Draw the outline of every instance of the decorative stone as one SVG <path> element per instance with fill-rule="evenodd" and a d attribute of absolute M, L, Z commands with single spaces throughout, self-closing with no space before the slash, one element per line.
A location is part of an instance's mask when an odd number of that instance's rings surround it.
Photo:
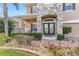
<path fill-rule="evenodd" d="M 42 16 L 50 14 L 51 15 L 56 15 L 57 16 L 56 21 L 57 29 L 56 30 L 57 34 L 62 34 L 64 32 L 62 30 L 63 26 L 63 22 L 62 24 L 63 19 L 62 10 L 63 9 L 62 6 L 63 8 L 62 3 L 52 3 L 48 4 L 44 3 L 39 3 L 35 5 L 33 9 L 33 11 L 37 13 L 37 32 L 41 32 L 42 26 L 41 28 L 42 22 L 41 23 L 42 19 L 41 16 L 42 18 Z M 24 30 L 26 26 L 24 25 L 24 21 L 23 23 L 21 18 L 18 22 L 18 24 L 17 29 L 19 27 L 20 30 L 24 32 Z M 27 16 L 27 15 L 26 14 L 26 16 Z M 29 16 L 30 16 L 30 15 L 29 14 Z"/>
<path fill-rule="evenodd" d="M 41 29 L 41 16 L 39 14 L 37 17 L 37 32 L 42 32 L 40 31 Z"/>

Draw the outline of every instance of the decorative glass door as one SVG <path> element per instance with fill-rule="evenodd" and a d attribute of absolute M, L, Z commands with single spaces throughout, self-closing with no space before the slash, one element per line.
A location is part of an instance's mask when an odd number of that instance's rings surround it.
<path fill-rule="evenodd" d="M 48 34 L 49 30 L 48 29 L 48 24 L 43 24 L 44 30 L 44 34 Z"/>
<path fill-rule="evenodd" d="M 54 34 L 54 24 L 50 23 L 49 26 L 49 34 Z"/>
<path fill-rule="evenodd" d="M 43 25 L 43 29 L 44 35 L 51 35 L 55 34 L 55 23 L 44 23 Z"/>

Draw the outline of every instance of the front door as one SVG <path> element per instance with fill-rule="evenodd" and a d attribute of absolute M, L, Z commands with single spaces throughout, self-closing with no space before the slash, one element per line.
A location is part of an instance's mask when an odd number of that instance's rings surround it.
<path fill-rule="evenodd" d="M 44 35 L 54 35 L 55 33 L 55 23 L 44 23 L 43 26 L 43 31 Z"/>

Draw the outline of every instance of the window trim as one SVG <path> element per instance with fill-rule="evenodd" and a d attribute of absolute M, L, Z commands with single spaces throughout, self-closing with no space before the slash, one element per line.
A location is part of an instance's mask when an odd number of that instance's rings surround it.
<path fill-rule="evenodd" d="M 68 3 L 63 3 L 63 11 L 65 11 L 69 12 L 75 10 L 75 3 L 72 3 L 72 9 L 70 10 L 66 10 L 66 4 Z"/>

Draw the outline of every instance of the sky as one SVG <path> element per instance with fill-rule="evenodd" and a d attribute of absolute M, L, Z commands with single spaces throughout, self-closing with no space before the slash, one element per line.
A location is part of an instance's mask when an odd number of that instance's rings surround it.
<path fill-rule="evenodd" d="M 8 3 L 8 15 L 11 16 L 24 15 L 26 10 L 26 8 L 23 3 L 19 3 L 19 10 L 17 10 L 15 6 L 11 3 Z M 4 15 L 3 14 L 2 11 L 3 7 L 2 3 L 0 3 L 0 16 Z"/>

